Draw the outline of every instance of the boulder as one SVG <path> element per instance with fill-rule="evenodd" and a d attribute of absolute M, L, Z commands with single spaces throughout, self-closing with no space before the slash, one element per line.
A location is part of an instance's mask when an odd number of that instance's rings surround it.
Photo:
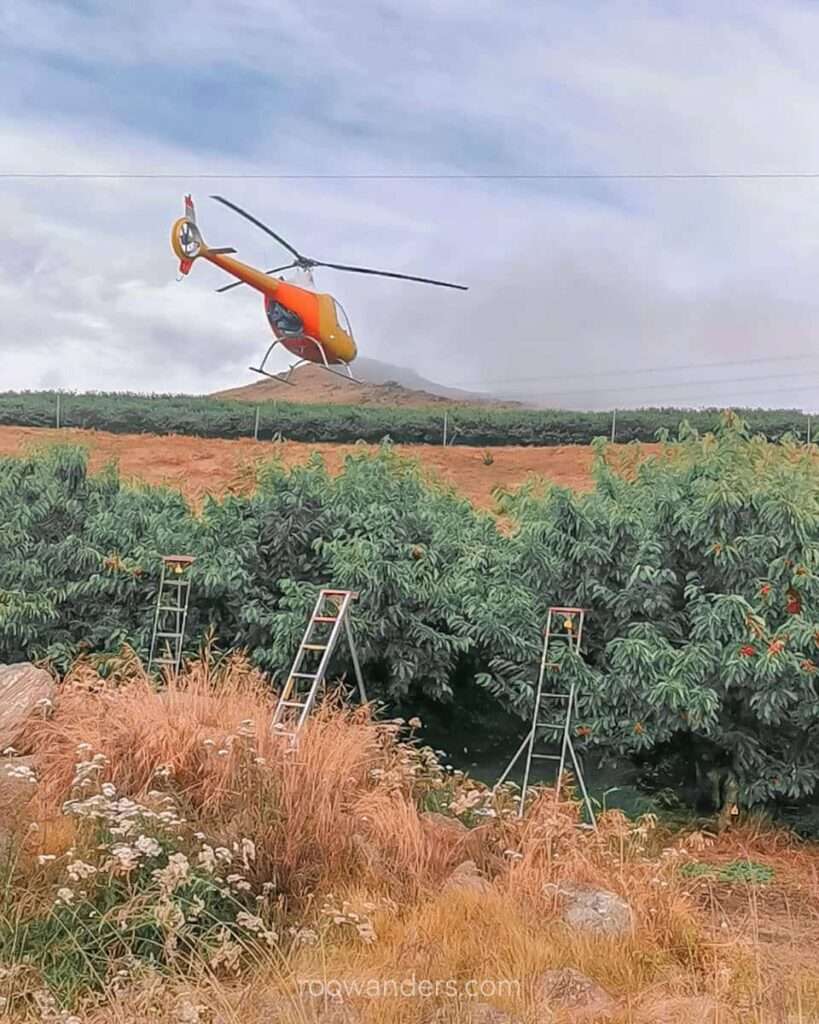
<path fill-rule="evenodd" d="M 557 893 L 563 899 L 562 920 L 574 930 L 612 936 L 621 936 L 629 933 L 633 926 L 633 914 L 630 905 L 616 894 L 595 888 L 570 884 L 563 884 L 557 887 Z"/>
<path fill-rule="evenodd" d="M 734 1024 L 739 1018 L 727 1005 L 718 1002 L 709 996 L 700 995 L 664 998 L 656 998 L 639 1009 L 635 1016 L 635 1024 L 699 1024 Z"/>
<path fill-rule="evenodd" d="M 7 748 L 19 749 L 25 746 L 25 730 L 27 721 L 31 715 L 38 712 L 45 714 L 54 698 L 55 684 L 49 673 L 29 663 L 20 663 L 9 665 L 0 665 L 0 757 Z"/>
<path fill-rule="evenodd" d="M 619 1008 L 617 1001 L 604 989 L 592 979 L 574 968 L 548 970 L 542 973 L 535 982 L 534 991 L 535 1004 L 540 1015 L 537 1019 L 545 1022 L 551 1020 L 555 1011 L 562 1011 L 570 1014 L 572 1021 L 604 1021 L 614 1016 Z"/>
<path fill-rule="evenodd" d="M 491 883 L 481 875 L 474 861 L 468 860 L 461 863 L 454 869 L 444 884 L 442 892 L 468 891 L 480 894 L 485 894 L 492 891 Z"/>
<path fill-rule="evenodd" d="M 459 819 L 436 812 L 428 811 L 420 813 L 419 817 L 424 824 L 429 826 L 434 830 L 446 833 L 454 838 L 459 839 L 464 838 L 469 833 L 469 829 Z"/>

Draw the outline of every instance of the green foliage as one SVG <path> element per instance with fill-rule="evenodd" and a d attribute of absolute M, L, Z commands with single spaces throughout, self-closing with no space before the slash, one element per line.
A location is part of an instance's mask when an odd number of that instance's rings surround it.
<path fill-rule="evenodd" d="M 582 743 L 645 763 L 671 755 L 689 771 L 692 790 L 711 772 L 737 778 L 741 804 L 805 800 L 819 783 L 819 693 L 817 687 L 819 528 L 819 467 L 811 451 L 789 439 L 772 446 L 730 416 L 716 433 L 700 436 L 690 428 L 665 453 L 623 474 L 608 464 L 605 445 L 597 450 L 596 489 L 588 495 L 530 485 L 498 499 L 513 529 L 501 533 L 494 519 L 446 489 L 428 483 L 418 468 L 384 444 L 376 457 L 357 451 L 334 478 L 319 459 L 291 470 L 269 465 L 252 496 L 207 500 L 199 516 L 168 489 L 122 487 L 113 469 L 90 478 L 82 452 L 69 448 L 0 462 L 0 661 L 45 656 L 63 668 L 78 651 L 112 651 L 125 641 L 145 654 L 161 553 L 195 554 L 189 634 L 193 645 L 212 627 L 223 646 L 246 648 L 259 666 L 273 674 L 287 669 L 318 587 L 328 583 L 358 591 L 354 622 L 364 670 L 374 696 L 405 706 L 462 701 L 468 715 L 476 686 L 525 718 L 530 712 L 543 624 L 550 603 L 589 608 L 583 658 L 556 655 L 563 683 L 576 678 L 582 695 Z"/>
<path fill-rule="evenodd" d="M 233 400 L 191 396 L 88 393 L 84 394 L 62 393 L 60 397 L 60 422 L 63 427 L 91 428 L 119 433 L 170 433 L 223 438 L 253 437 L 257 406 Z M 432 406 L 422 408 L 313 405 L 274 401 L 259 403 L 260 440 L 286 439 L 307 442 L 353 443 L 359 439 L 379 444 L 386 436 L 399 443 L 442 444 L 443 434 L 443 410 Z M 467 405 L 446 407 L 451 432 L 457 432 L 457 444 L 479 446 L 589 444 L 597 437 L 610 435 L 612 412 L 587 412 L 560 410 L 503 409 Z M 55 392 L 0 392 L 0 425 L 55 426 L 57 396 Z M 648 441 L 677 430 L 681 414 L 678 409 L 654 408 L 617 412 L 616 434 L 618 442 Z M 747 410 L 742 412 L 755 429 L 774 441 L 791 432 L 805 439 L 809 419 L 796 410 Z M 719 421 L 719 411 L 713 409 L 686 413 L 690 426 L 702 432 L 713 429 Z"/>
<path fill-rule="evenodd" d="M 770 883 L 775 878 L 775 870 L 769 866 L 750 860 L 737 860 L 727 864 L 718 866 L 701 862 L 691 862 L 683 865 L 680 869 L 680 874 L 689 878 L 708 878 L 719 882 L 752 885 L 764 885 Z"/>

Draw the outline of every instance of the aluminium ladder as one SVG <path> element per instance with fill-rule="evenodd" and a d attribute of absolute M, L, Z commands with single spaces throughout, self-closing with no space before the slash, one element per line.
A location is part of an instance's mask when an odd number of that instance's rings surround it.
<path fill-rule="evenodd" d="M 279 735 L 287 736 L 293 744 L 313 708 L 318 692 L 324 683 L 327 671 L 339 638 L 344 633 L 353 664 L 358 690 L 362 703 L 366 703 L 367 699 L 348 613 L 351 604 L 358 594 L 344 590 L 321 589 L 291 669 L 281 693 L 272 718 L 272 729 Z"/>
<path fill-rule="evenodd" d="M 166 555 L 162 560 L 162 569 L 155 613 L 148 666 L 149 673 L 154 665 L 161 666 L 173 674 L 178 674 L 181 663 L 190 594 L 190 577 L 188 571 L 194 560 L 191 556 Z"/>
<path fill-rule="evenodd" d="M 544 684 L 547 670 L 560 668 L 548 659 L 550 644 L 556 640 L 564 642 L 572 653 L 580 654 L 585 614 L 585 609 L 551 606 L 548 611 L 540 668 L 534 701 L 531 729 L 496 785 L 495 790 L 504 782 L 521 755 L 525 753 L 524 777 L 519 799 L 518 815 L 522 818 L 533 759 L 558 761 L 558 768 L 555 784 L 555 801 L 559 801 L 564 774 L 570 759 L 592 827 L 596 829 L 596 821 L 581 766 L 573 743 L 573 724 L 578 712 L 576 679 L 572 679 L 568 691 L 545 691 Z M 534 750 L 538 740 L 560 740 L 560 754 L 544 753 Z M 562 620 L 556 629 L 556 620 Z"/>

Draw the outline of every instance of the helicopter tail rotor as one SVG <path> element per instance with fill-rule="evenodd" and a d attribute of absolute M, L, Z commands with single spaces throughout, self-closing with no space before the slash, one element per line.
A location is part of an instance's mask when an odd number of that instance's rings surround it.
<path fill-rule="evenodd" d="M 171 245 L 175 254 L 179 259 L 179 271 L 183 276 L 188 274 L 196 258 L 207 253 L 218 254 L 228 254 L 237 252 L 233 247 L 210 248 L 206 246 L 197 225 L 195 208 L 191 195 L 186 195 L 185 200 L 185 211 L 184 216 L 178 219 L 172 227 L 171 240 Z"/>

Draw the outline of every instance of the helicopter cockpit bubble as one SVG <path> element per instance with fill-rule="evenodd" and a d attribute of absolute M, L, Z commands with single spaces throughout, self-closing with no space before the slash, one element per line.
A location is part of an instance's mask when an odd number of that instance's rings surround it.
<path fill-rule="evenodd" d="M 339 302 L 335 298 L 333 299 L 337 323 L 348 335 L 352 335 L 352 329 L 348 318 L 346 312 Z"/>

